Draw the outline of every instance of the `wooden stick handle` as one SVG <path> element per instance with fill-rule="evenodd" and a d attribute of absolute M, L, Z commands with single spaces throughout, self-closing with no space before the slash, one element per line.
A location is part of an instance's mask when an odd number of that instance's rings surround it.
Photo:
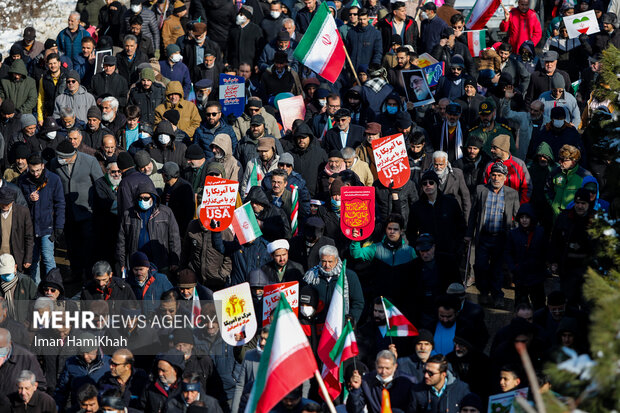
<path fill-rule="evenodd" d="M 358 77 L 356 70 L 356 68 L 354 67 L 347 50 L 343 43 L 343 47 L 345 52 L 346 58 L 350 66 L 356 80 L 359 86 L 361 87 L 362 85 Z"/>
<path fill-rule="evenodd" d="M 319 369 L 316 369 L 314 375 L 319 385 L 321 391 L 331 413 L 336 413 L 336 410 L 325 385 L 323 380 L 318 370 Z"/>

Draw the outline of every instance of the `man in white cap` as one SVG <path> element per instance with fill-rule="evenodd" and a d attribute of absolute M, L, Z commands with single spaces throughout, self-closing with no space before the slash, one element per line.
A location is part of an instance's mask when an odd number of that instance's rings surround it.
<path fill-rule="evenodd" d="M 303 267 L 299 263 L 289 260 L 288 254 L 290 247 L 288 241 L 285 239 L 278 239 L 268 244 L 267 248 L 268 252 L 274 260 L 262 266 L 261 270 L 268 276 L 270 283 L 278 283 L 296 281 L 300 282 L 304 274 Z"/>
<path fill-rule="evenodd" d="M 18 272 L 16 263 L 12 255 L 5 253 L 0 256 L 0 296 L 4 298 L 7 305 L 8 317 L 16 321 L 27 321 L 29 314 L 29 300 L 34 300 L 37 293 L 37 286 L 33 280 L 28 276 Z"/>

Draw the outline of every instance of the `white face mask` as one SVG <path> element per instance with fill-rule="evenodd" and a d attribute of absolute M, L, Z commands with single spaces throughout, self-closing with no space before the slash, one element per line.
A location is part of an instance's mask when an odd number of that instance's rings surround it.
<path fill-rule="evenodd" d="M 314 308 L 312 306 L 304 305 L 302 306 L 300 306 L 299 310 L 304 317 L 310 318 L 315 312 Z"/>
<path fill-rule="evenodd" d="M 68 163 L 66 159 L 60 158 L 58 158 L 58 163 L 62 166 L 67 164 Z"/>
<path fill-rule="evenodd" d="M 319 99 L 318 101 L 321 107 L 325 107 L 326 105 L 326 99 Z"/>
<path fill-rule="evenodd" d="M 247 20 L 247 18 L 245 16 L 241 15 L 237 15 L 236 20 L 236 24 L 240 26 L 244 24 Z"/>
<path fill-rule="evenodd" d="M 46 133 L 46 137 L 51 140 L 54 140 L 56 136 L 57 132 L 56 131 L 53 131 Z"/>
<path fill-rule="evenodd" d="M 173 54 L 170 59 L 172 62 L 176 63 L 180 62 L 183 58 L 181 54 L 179 53 L 175 53 L 177 54 Z"/>
<path fill-rule="evenodd" d="M 170 141 L 171 140 L 170 135 L 164 134 L 162 134 L 158 136 L 158 141 L 163 145 L 167 145 Z"/>
<path fill-rule="evenodd" d="M 563 126 L 565 121 L 564 120 L 560 120 L 557 119 L 553 120 L 553 125 L 554 127 L 559 129 L 560 128 Z"/>
<path fill-rule="evenodd" d="M 271 10 L 270 14 L 273 19 L 278 19 L 280 17 L 281 13 L 282 12 L 272 11 Z"/>
<path fill-rule="evenodd" d="M 131 5 L 130 9 L 131 9 L 132 12 L 136 13 L 136 14 L 141 12 L 142 8 L 142 6 L 140 5 Z"/>
<path fill-rule="evenodd" d="M 382 378 L 378 373 L 376 376 L 376 377 L 379 382 L 385 385 L 386 384 L 391 382 L 392 380 L 393 382 L 393 375 L 390 375 L 390 376 L 386 378 Z"/>
<path fill-rule="evenodd" d="M 427 13 L 423 11 L 422 13 L 421 11 L 421 19 L 428 19 L 428 17 Z"/>

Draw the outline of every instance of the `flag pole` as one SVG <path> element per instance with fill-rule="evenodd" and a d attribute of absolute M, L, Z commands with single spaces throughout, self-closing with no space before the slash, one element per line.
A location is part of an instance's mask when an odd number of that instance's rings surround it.
<path fill-rule="evenodd" d="M 356 80 L 358 84 L 361 88 L 362 85 L 357 75 L 355 67 L 354 67 L 347 50 L 343 43 L 343 50 L 344 48 L 346 58 L 350 66 Z"/>
<path fill-rule="evenodd" d="M 331 413 L 336 413 L 336 410 L 334 405 L 328 392 L 324 382 L 317 368 L 314 373 L 314 377 L 315 377 L 318 383 L 324 399 L 326 402 Z"/>

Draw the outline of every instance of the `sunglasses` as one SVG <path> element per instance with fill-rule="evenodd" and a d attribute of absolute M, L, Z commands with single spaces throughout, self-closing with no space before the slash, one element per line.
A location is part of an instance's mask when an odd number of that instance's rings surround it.
<path fill-rule="evenodd" d="M 128 363 L 118 363 L 111 361 L 109 363 L 110 366 L 115 366 L 113 367 L 124 365 Z"/>
<path fill-rule="evenodd" d="M 424 371 L 423 369 L 423 374 L 426 375 L 430 376 L 428 377 L 433 377 L 435 375 L 440 373 L 436 372 L 433 372 L 429 370 L 425 369 Z"/>
<path fill-rule="evenodd" d="M 288 164 L 279 163 L 278 166 L 279 167 L 291 167 L 294 165 Z"/>
<path fill-rule="evenodd" d="M 357 16 L 360 14 L 356 13 L 349 13 L 349 16 Z"/>
<path fill-rule="evenodd" d="M 54 293 L 58 291 L 56 288 L 50 287 L 46 287 L 42 289 L 44 290 L 43 291 L 47 292 L 48 291 Z"/>
<path fill-rule="evenodd" d="M 66 83 L 70 84 L 75 83 L 77 83 L 77 80 L 72 79 L 68 79 L 67 78 Z"/>
<path fill-rule="evenodd" d="M 147 197 L 139 197 L 139 200 L 146 201 L 152 200 L 151 199 L 151 197 L 149 196 Z"/>
<path fill-rule="evenodd" d="M 428 181 L 424 181 L 420 184 L 423 186 L 434 186 L 435 184 L 435 182 L 431 180 L 426 180 Z"/>
<path fill-rule="evenodd" d="M 206 115 L 210 117 L 215 117 L 219 114 L 221 113 L 219 112 L 206 112 Z"/>
<path fill-rule="evenodd" d="M 119 170 L 111 170 L 108 172 L 112 175 L 116 175 L 121 174 L 121 171 Z"/>

